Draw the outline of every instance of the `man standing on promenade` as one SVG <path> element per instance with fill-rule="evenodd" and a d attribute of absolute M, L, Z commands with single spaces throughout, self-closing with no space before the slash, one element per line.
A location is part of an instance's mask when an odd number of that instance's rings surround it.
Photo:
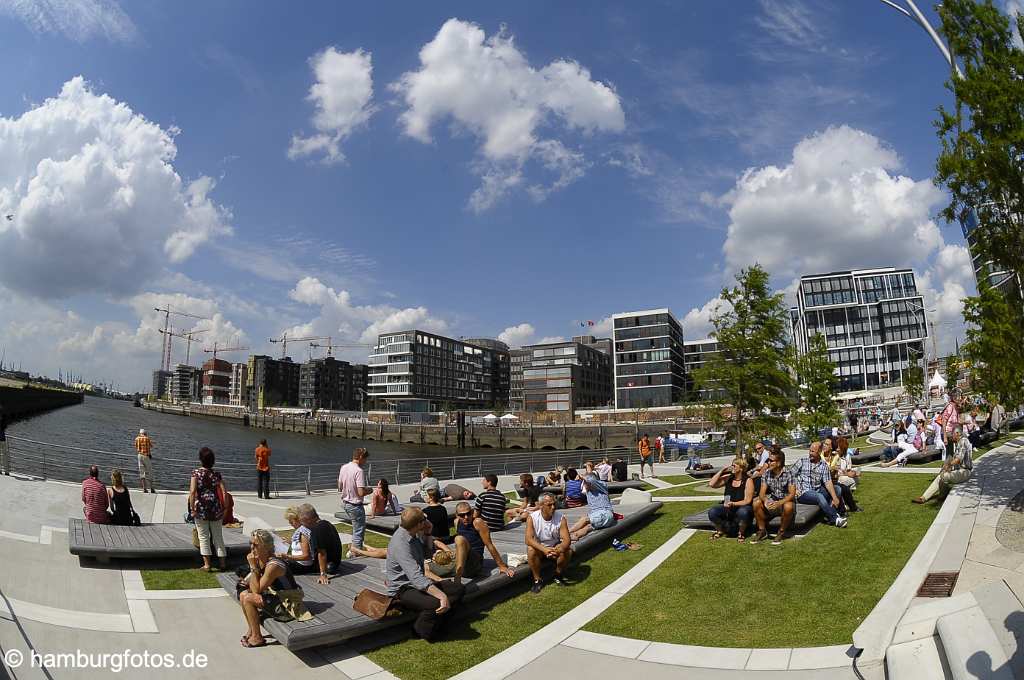
<path fill-rule="evenodd" d="M 152 442 L 150 438 L 146 433 L 145 429 L 140 429 L 139 434 L 135 440 L 135 445 L 138 455 L 138 468 L 141 488 L 144 494 L 147 492 L 147 486 L 155 494 L 155 482 L 152 465 Z"/>
<path fill-rule="evenodd" d="M 650 467 L 650 473 L 653 478 L 654 475 L 653 460 L 649 436 L 645 432 L 638 444 L 638 452 L 640 456 L 640 478 L 644 479 L 644 466 L 647 465 Z"/>
<path fill-rule="evenodd" d="M 372 488 L 369 486 L 364 468 L 369 452 L 364 448 L 356 448 L 353 453 L 352 461 L 343 466 L 340 470 L 338 481 L 338 489 L 341 494 L 343 508 L 349 518 L 353 528 L 353 537 L 351 547 L 361 550 L 363 546 L 363 538 L 365 533 L 366 519 L 363 498 L 372 493 Z M 350 550 L 348 555 L 349 559 L 355 555 Z"/>
<path fill-rule="evenodd" d="M 255 450 L 255 457 L 258 480 L 258 498 L 262 498 L 269 499 L 269 490 L 270 472 L 269 459 L 271 454 L 271 450 L 267 444 L 266 439 L 261 439 L 259 444 Z"/>

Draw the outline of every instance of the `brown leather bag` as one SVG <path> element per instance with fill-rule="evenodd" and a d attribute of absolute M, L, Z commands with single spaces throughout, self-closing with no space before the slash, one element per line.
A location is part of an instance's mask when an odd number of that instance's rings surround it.
<path fill-rule="evenodd" d="M 394 607 L 395 598 L 367 589 L 363 589 L 355 596 L 353 604 L 353 609 L 374 620 L 380 620 L 390 616 L 397 615 L 401 613 L 398 609 Z"/>

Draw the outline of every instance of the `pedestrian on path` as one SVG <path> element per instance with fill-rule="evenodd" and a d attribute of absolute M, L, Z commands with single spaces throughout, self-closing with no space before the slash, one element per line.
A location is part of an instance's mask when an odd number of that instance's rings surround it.
<path fill-rule="evenodd" d="M 10 460 L 8 444 L 6 438 L 6 428 L 7 424 L 6 415 L 3 410 L 2 406 L 0 406 L 0 472 L 5 475 L 10 475 Z"/>
<path fill-rule="evenodd" d="M 952 486 L 962 483 L 970 479 L 973 469 L 973 447 L 968 438 L 964 437 L 959 427 L 952 432 L 951 439 L 953 446 L 953 456 L 945 461 L 941 471 L 932 482 L 922 496 L 913 499 L 913 503 L 922 504 L 927 502 L 936 496 L 940 495 L 944 498 L 948 493 Z"/>
<path fill-rule="evenodd" d="M 638 443 L 638 450 L 640 457 L 640 478 L 644 479 L 644 465 L 650 466 L 650 474 L 654 478 L 653 457 L 649 436 L 646 432 Z"/>
<path fill-rule="evenodd" d="M 270 468 L 269 461 L 271 454 L 271 450 L 267 444 L 267 439 L 261 439 L 259 444 L 255 450 L 255 457 L 258 480 L 257 490 L 259 498 L 269 499 L 270 477 Z"/>
<path fill-rule="evenodd" d="M 155 478 L 153 474 L 152 459 L 152 441 L 144 429 L 140 429 L 139 434 L 135 440 L 135 447 L 137 452 L 139 477 L 141 488 L 143 493 L 147 493 L 147 487 L 155 494 Z"/>
<path fill-rule="evenodd" d="M 351 548 L 362 550 L 366 524 L 366 517 L 363 498 L 372 493 L 372 489 L 369 485 L 364 467 L 369 455 L 368 449 L 362 448 L 356 448 L 353 453 L 352 461 L 341 467 L 338 480 L 338 489 L 341 494 L 343 507 L 353 527 L 353 535 Z M 350 550 L 349 558 L 353 556 Z"/>

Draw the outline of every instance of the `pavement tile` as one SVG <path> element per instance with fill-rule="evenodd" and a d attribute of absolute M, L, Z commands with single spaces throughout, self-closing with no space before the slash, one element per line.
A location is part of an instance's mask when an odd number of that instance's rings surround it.
<path fill-rule="evenodd" d="M 803 670 L 842 667 L 851 665 L 852 657 L 849 653 L 850 645 L 835 645 L 831 646 L 793 649 L 789 666 L 789 670 Z"/>
<path fill-rule="evenodd" d="M 752 649 L 746 665 L 746 670 L 768 671 L 769 670 L 788 670 L 790 661 L 792 650 L 787 648 L 785 649 Z"/>
<path fill-rule="evenodd" d="M 579 631 L 561 643 L 572 648 L 605 654 L 619 657 L 635 659 L 649 646 L 650 642 L 645 640 L 638 640 L 583 631 Z"/>
<path fill-rule="evenodd" d="M 705 647 L 652 642 L 639 657 L 640 661 L 645 661 L 672 665 L 692 667 L 740 670 L 744 669 L 751 654 L 751 649 Z"/>

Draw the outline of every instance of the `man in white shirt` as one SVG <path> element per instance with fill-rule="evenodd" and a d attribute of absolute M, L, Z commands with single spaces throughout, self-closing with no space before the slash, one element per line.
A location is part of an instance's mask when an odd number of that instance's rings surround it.
<path fill-rule="evenodd" d="M 544 585 L 541 579 L 541 571 L 544 560 L 555 560 L 555 570 L 554 581 L 563 586 L 570 584 L 562 575 L 570 560 L 572 554 L 570 533 L 567 521 L 563 515 L 555 510 L 555 497 L 549 493 L 544 493 L 539 497 L 538 504 L 539 509 L 531 513 L 526 523 L 526 543 L 528 560 L 533 578 L 533 585 L 530 591 L 535 594 L 540 593 Z"/>

